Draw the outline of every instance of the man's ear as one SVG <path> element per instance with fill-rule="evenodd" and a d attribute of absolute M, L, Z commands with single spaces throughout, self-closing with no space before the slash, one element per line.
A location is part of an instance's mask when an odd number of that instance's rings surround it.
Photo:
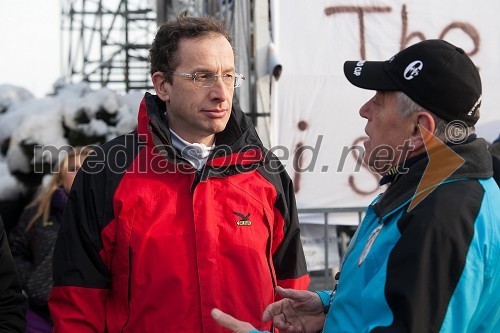
<path fill-rule="evenodd" d="M 428 133 L 434 133 L 436 126 L 435 121 L 432 115 L 427 111 L 419 111 L 416 116 L 415 125 L 413 129 L 411 137 L 412 144 L 415 148 L 413 149 L 417 151 L 420 149 L 425 148 L 425 144 L 429 142 L 431 134 L 425 134 Z M 424 127 L 427 131 L 422 131 L 420 127 Z"/>
<path fill-rule="evenodd" d="M 170 98 L 169 89 L 169 83 L 165 80 L 164 73 L 162 72 L 156 71 L 158 72 L 153 73 L 151 77 L 154 88 L 158 97 L 165 102 L 168 102 Z"/>

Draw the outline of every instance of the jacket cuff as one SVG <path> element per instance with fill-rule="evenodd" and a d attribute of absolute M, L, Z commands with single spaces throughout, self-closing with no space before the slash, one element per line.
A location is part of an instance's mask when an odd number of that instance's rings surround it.
<path fill-rule="evenodd" d="M 324 307 L 324 313 L 326 314 L 328 311 L 330 307 L 331 302 L 334 294 L 332 290 L 326 290 L 324 291 L 316 291 L 316 292 L 320 298 L 321 301 Z"/>

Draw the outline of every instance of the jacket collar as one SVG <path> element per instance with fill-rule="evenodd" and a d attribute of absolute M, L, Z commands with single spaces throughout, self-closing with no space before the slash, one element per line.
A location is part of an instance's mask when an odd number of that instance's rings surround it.
<path fill-rule="evenodd" d="M 411 166 L 406 174 L 400 174 L 399 176 L 380 197 L 378 201 L 373 206 L 376 213 L 379 217 L 384 216 L 402 205 L 404 205 L 412 199 L 422 178 L 424 172 L 432 179 L 432 170 L 427 169 L 429 162 L 429 157 L 425 156 L 416 162 Z M 465 162 L 447 178 L 443 181 L 452 181 L 460 179 L 483 179 L 492 177 L 493 173 L 491 156 L 488 151 L 486 141 L 482 139 L 477 139 L 463 144 L 449 146 L 449 148 L 461 157 Z"/>

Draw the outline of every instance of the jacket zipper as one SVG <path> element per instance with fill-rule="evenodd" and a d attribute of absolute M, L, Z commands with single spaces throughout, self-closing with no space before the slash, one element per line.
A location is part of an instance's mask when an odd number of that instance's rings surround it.
<path fill-rule="evenodd" d="M 194 193 L 195 188 L 199 183 L 201 180 L 203 173 L 205 169 L 205 166 L 203 166 L 203 168 L 195 172 L 195 175 L 192 181 L 191 188 L 191 193 Z"/>

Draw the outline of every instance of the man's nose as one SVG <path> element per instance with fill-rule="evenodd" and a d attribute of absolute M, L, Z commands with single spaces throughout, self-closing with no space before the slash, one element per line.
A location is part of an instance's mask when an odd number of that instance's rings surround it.
<path fill-rule="evenodd" d="M 211 89 L 210 94 L 210 98 L 213 100 L 223 101 L 227 100 L 229 95 L 230 95 L 229 89 L 223 81 L 221 76 L 218 76 L 216 81 L 214 85 L 209 89 Z"/>
<path fill-rule="evenodd" d="M 371 101 L 368 101 L 360 108 L 359 113 L 362 118 L 364 118 L 368 119 L 369 113 L 369 102 Z"/>

